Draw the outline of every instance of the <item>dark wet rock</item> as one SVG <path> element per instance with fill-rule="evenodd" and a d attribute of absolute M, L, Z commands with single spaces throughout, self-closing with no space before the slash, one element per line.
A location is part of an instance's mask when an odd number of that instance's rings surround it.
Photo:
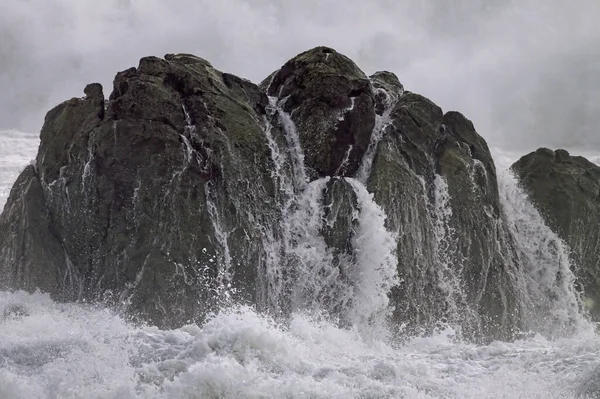
<path fill-rule="evenodd" d="M 148 57 L 142 59 L 138 67 L 117 74 L 109 101 L 104 100 L 99 84 L 87 85 L 84 99 L 74 98 L 54 108 L 46 116 L 35 168 L 31 166 L 20 176 L 5 207 L 0 226 L 0 264 L 4 264 L 2 286 L 30 290 L 38 287 L 63 300 L 94 299 L 127 306 L 129 310 L 158 325 L 177 325 L 202 316 L 214 303 L 223 273 L 231 273 L 238 299 L 253 301 L 257 287 L 254 265 L 261 253 L 260 238 L 255 221 L 270 217 L 275 211 L 271 201 L 274 189 L 268 167 L 270 154 L 263 132 L 260 111 L 268 101 L 256 85 L 239 79 L 233 79 L 212 68 L 208 62 L 188 55 L 171 55 L 164 59 Z"/>
<path fill-rule="evenodd" d="M 20 319 L 29 316 L 29 312 L 27 308 L 23 305 L 19 304 L 11 304 L 6 306 L 3 312 L 3 320 L 16 319 Z"/>
<path fill-rule="evenodd" d="M 399 99 L 390 114 L 391 123 L 379 144 L 367 188 L 375 194 L 375 201 L 383 206 L 388 216 L 388 226 L 399 233 L 397 253 L 401 285 L 393 290 L 391 297 L 395 307 L 395 319 L 407 322 L 404 328 L 425 331 L 435 327 L 440 320 L 462 323 L 464 336 L 481 337 L 510 338 L 518 324 L 519 314 L 511 276 L 514 265 L 503 256 L 511 250 L 511 238 L 502 232 L 503 222 L 499 210 L 499 200 L 495 167 L 487 145 L 468 119 L 456 112 L 443 113 L 441 109 L 427 98 L 407 91 Z M 457 275 L 464 294 L 456 296 L 449 294 L 447 284 Z M 462 320 L 450 320 L 451 314 L 459 308 Z M 439 304 L 445 302 L 455 307 L 454 311 Z"/>
<path fill-rule="evenodd" d="M 49 210 L 45 206 L 43 188 L 34 167 L 30 165 L 26 167 L 15 183 L 0 218 L 0 266 L 0 286 L 4 289 L 17 287 L 31 292 L 38 288 L 43 291 L 54 293 L 56 297 L 63 299 L 66 295 L 61 284 L 66 275 L 64 253 L 60 238 L 56 233 Z"/>
<path fill-rule="evenodd" d="M 511 166 L 533 203 L 537 206 L 549 227 L 567 244 L 571 251 L 572 268 L 584 291 L 586 305 L 594 321 L 600 321 L 600 260 L 599 256 L 600 240 L 600 231 L 597 226 L 600 221 L 600 167 L 581 156 L 572 156 L 565 150 L 560 149 L 555 151 L 545 148 L 541 148 L 524 156 Z"/>
<path fill-rule="evenodd" d="M 379 71 L 369 77 L 369 78 L 374 89 L 375 101 L 375 110 L 378 115 L 382 115 L 386 107 L 386 103 L 389 101 L 389 97 L 388 93 L 395 93 L 399 95 L 404 94 L 404 88 L 395 74 L 387 71 Z"/>
<path fill-rule="evenodd" d="M 374 125 L 374 98 L 369 79 L 350 59 L 332 49 L 325 47 L 317 47 L 293 58 L 261 84 L 269 96 L 276 97 L 281 101 L 284 111 L 290 113 L 297 127 L 301 143 L 305 153 L 305 164 L 312 172 L 313 178 L 338 175 L 343 176 L 352 176 L 357 170 L 363 155 L 367 148 Z"/>
<path fill-rule="evenodd" d="M 353 254 L 353 250 L 351 241 L 355 234 L 356 222 L 357 197 L 351 185 L 343 179 L 335 178 L 328 182 L 323 194 L 323 199 L 325 212 L 324 217 L 324 223 L 322 233 L 326 243 L 333 251 L 335 261 L 338 265 L 350 262 L 344 262 L 344 258 L 352 258 Z"/>
<path fill-rule="evenodd" d="M 516 296 L 516 281 L 511 280 L 515 274 L 517 265 L 511 262 L 514 257 L 511 237 L 507 236 L 501 216 L 496 170 L 490 151 L 485 141 L 476 131 L 471 121 L 458 112 L 447 112 L 443 119 L 442 138 L 437 142 L 438 173 L 445 178 L 448 187 L 449 201 L 452 213 L 448 221 L 456 235 L 458 249 L 454 262 L 462 264 L 464 279 L 468 282 L 465 286 L 469 301 L 478 305 L 478 312 L 487 316 L 482 325 L 487 336 L 494 330 L 501 330 L 500 336 L 509 336 L 518 320 L 518 302 Z"/>

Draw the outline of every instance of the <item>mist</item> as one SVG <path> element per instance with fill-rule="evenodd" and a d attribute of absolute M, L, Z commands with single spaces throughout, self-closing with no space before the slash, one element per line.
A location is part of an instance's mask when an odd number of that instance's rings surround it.
<path fill-rule="evenodd" d="M 108 97 L 115 72 L 137 65 L 139 57 L 179 52 L 193 53 L 210 61 L 216 68 L 259 82 L 288 59 L 316 45 L 327 45 L 349 56 L 368 74 L 381 70 L 394 71 L 407 89 L 427 96 L 446 110 L 458 110 L 472 120 L 480 134 L 493 146 L 524 151 L 539 147 L 600 149 L 600 2 L 591 0 L 447 0 L 443 1 L 387 0 L 360 1 L 356 0 L 171 0 L 21 0 L 0 3 L 0 129 L 39 132 L 45 114 L 51 107 L 69 98 L 82 96 L 83 87 L 90 82 L 101 82 Z"/>

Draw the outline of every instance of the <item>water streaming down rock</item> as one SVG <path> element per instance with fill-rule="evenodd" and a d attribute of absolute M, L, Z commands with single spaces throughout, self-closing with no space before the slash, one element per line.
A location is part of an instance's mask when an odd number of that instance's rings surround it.
<path fill-rule="evenodd" d="M 112 96 L 105 101 L 98 86 L 87 87 L 85 98 L 71 100 L 48 113 L 36 164 L 26 167 L 16 183 L 0 220 L 0 287 L 32 290 L 37 286 L 59 300 L 98 299 L 164 328 L 133 325 L 102 307 L 54 302 L 47 295 L 0 292 L 0 397 L 27 398 L 347 397 L 474 398 L 482 397 L 579 398 L 596 394 L 598 341 L 584 315 L 565 246 L 552 232 L 510 175 L 498 175 L 486 144 L 463 115 L 443 111 L 425 97 L 405 91 L 395 75 L 384 71 L 367 78 L 352 62 L 329 48 L 317 48 L 297 56 L 260 86 L 215 70 L 204 60 L 184 54 L 142 59 L 139 67 L 118 74 Z M 163 327 L 189 324 L 172 330 Z"/>
<path fill-rule="evenodd" d="M 286 134 L 288 158 L 272 137 L 273 122 L 268 121 L 265 130 L 274 163 L 274 174 L 283 198 L 282 209 L 281 231 L 277 242 L 271 242 L 269 247 L 272 252 L 267 265 L 267 274 L 270 278 L 268 295 L 276 299 L 269 301 L 288 311 L 306 310 L 327 312 L 352 324 L 364 325 L 369 322 L 373 324 L 376 313 L 385 313 L 388 303 L 387 294 L 395 282 L 396 267 L 394 249 L 390 244 L 394 242 L 393 236 L 389 236 L 383 224 L 385 216 L 361 183 L 352 179 L 348 180 L 326 177 L 309 182 L 304 164 L 304 154 L 300 143 L 297 129 L 290 115 L 282 109 L 277 98 L 270 97 L 271 115 L 282 127 Z M 347 157 L 341 160 L 342 167 L 348 161 Z M 375 247 L 377 255 L 369 256 Z M 350 112 L 350 107 L 343 114 Z"/>
<path fill-rule="evenodd" d="M 405 91 L 395 75 L 381 71 L 368 78 L 351 60 L 329 48 L 319 47 L 296 56 L 259 86 L 214 69 L 207 61 L 185 54 L 143 58 L 139 66 L 117 74 L 110 98 L 106 101 L 98 84 L 86 87 L 86 98 L 64 102 L 48 114 L 35 167 L 28 167 L 17 182 L 0 221 L 0 266 L 4 269 L 2 288 L 42 289 L 61 300 L 102 300 L 160 326 L 179 326 L 236 303 L 250 304 L 282 321 L 301 311 L 315 312 L 361 330 L 390 327 L 396 338 L 435 333 L 451 325 L 459 339 L 486 342 L 495 339 L 515 339 L 522 326 L 537 330 L 526 318 L 533 308 L 522 301 L 543 301 L 543 293 L 569 292 L 572 280 L 558 279 L 554 288 L 535 290 L 522 263 L 529 258 L 515 242 L 516 224 L 500 202 L 495 167 L 487 145 L 468 119 L 456 112 L 445 113 L 427 98 Z M 555 324 L 538 325 L 546 331 Z"/>
<path fill-rule="evenodd" d="M 458 235 L 451 223 L 452 209 L 450 205 L 450 197 L 446 180 L 440 176 L 436 174 L 433 210 L 433 226 L 434 230 L 437 270 L 437 278 L 439 282 L 439 287 L 443 293 L 445 303 L 447 307 L 445 321 L 453 326 L 468 325 L 471 331 L 480 328 L 476 310 L 474 310 L 465 295 L 465 283 L 462 277 L 465 260 L 458 250 Z"/>
<path fill-rule="evenodd" d="M 399 99 L 404 94 L 404 88 L 393 74 L 386 72 L 379 72 L 369 78 L 372 86 L 375 97 L 379 100 L 376 104 L 375 124 L 371 136 L 369 144 L 359 167 L 357 174 L 357 179 L 365 184 L 370 175 L 374 158 L 379 144 L 387 128 L 392 124 L 391 115 Z"/>
<path fill-rule="evenodd" d="M 522 285 L 518 287 L 524 323 L 523 327 L 524 331 L 538 332 L 547 337 L 564 337 L 592 326 L 584 316 L 581 295 L 575 288 L 575 277 L 571 269 L 568 249 L 562 240 L 546 225 L 539 212 L 533 205 L 510 170 L 500 174 L 499 183 L 501 200 L 508 224 L 508 229 L 514 238 L 516 261 L 520 267 L 516 269 L 519 274 L 516 280 Z"/>
<path fill-rule="evenodd" d="M 579 286 L 583 289 L 586 309 L 594 322 L 600 322 L 600 278 L 599 267 L 600 235 L 597 227 L 600 220 L 600 209 L 598 199 L 600 195 L 600 167 L 580 156 L 572 156 L 565 150 L 553 151 L 545 148 L 541 148 L 524 156 L 510 167 L 518 177 L 524 190 L 538 209 L 544 221 L 564 242 L 568 247 L 568 255 Z"/>
<path fill-rule="evenodd" d="M 518 308 L 514 298 L 511 268 L 515 266 L 512 255 L 504 255 L 510 251 L 510 238 L 501 232 L 505 222 L 500 216 L 495 170 L 489 149 L 468 120 L 456 112 L 442 113 L 441 109 L 423 97 L 403 90 L 396 78 L 389 74 L 380 74 L 375 77 L 400 94 L 389 108 L 389 96 L 381 95 L 377 108 L 390 122 L 384 124 L 383 134 L 374 136 L 377 150 L 372 160 L 368 156 L 364 165 L 372 165 L 366 179 L 368 167 L 359 172 L 378 203 L 385 209 L 388 217 L 388 227 L 398 233 L 398 264 L 401 282 L 392 295 L 396 320 L 403 320 L 398 325 L 411 334 L 430 331 L 451 320 L 458 322 L 465 337 L 492 336 L 505 338 L 511 336 L 519 321 Z"/>
<path fill-rule="evenodd" d="M 357 226 L 352 241 L 355 251 L 355 264 L 350 267 L 349 274 L 355 290 L 352 300 L 353 300 L 350 319 L 358 325 L 383 326 L 389 311 L 389 300 L 388 296 L 392 287 L 398 285 L 396 247 L 396 236 L 386 229 L 385 222 L 386 216 L 381 207 L 374 202 L 373 197 L 361 182 L 350 178 L 345 178 L 356 194 L 358 213 L 355 217 Z"/>
<path fill-rule="evenodd" d="M 533 398 L 590 399 L 597 396 L 598 355 L 600 342 L 596 337 L 576 335 L 572 338 L 549 341 L 539 337 L 508 343 L 497 342 L 488 346 L 477 346 L 456 342 L 453 330 L 446 329 L 428 338 L 415 338 L 395 350 L 381 341 L 365 341 L 353 332 L 301 314 L 294 314 L 287 325 L 280 325 L 248 308 L 229 308 L 201 326 L 191 325 L 175 330 L 160 330 L 156 328 L 131 325 L 105 309 L 87 306 L 55 303 L 47 295 L 0 292 L 0 358 L 0 396 L 17 399 L 47 399 L 51 397 L 144 399 L 302 397 L 327 398 L 336 397 L 425 398 Z M 522 210 L 529 207 L 512 179 L 505 179 L 501 173 L 499 179 L 502 204 L 512 203 Z M 528 211 L 510 219 L 517 226 L 534 226 L 535 236 L 544 241 L 549 231 Z M 561 302 L 553 302 L 559 310 Z"/>
<path fill-rule="evenodd" d="M 375 103 L 370 80 L 353 61 L 332 49 L 324 47 L 318 47 L 298 55 L 290 60 L 261 83 L 261 87 L 268 95 L 279 98 L 282 111 L 288 113 L 296 126 L 299 142 L 304 154 L 304 163 L 309 179 L 335 175 L 344 164 L 342 176 L 351 176 L 355 174 L 369 144 L 375 121 Z"/>

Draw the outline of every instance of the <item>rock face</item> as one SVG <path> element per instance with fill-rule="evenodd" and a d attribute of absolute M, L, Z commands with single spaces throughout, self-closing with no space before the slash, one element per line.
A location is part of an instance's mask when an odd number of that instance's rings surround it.
<path fill-rule="evenodd" d="M 552 151 L 543 147 L 518 160 L 511 168 L 517 176 L 529 196 L 539 209 L 547 224 L 563 239 L 570 249 L 573 269 L 581 284 L 585 295 L 585 303 L 594 321 L 600 321 L 600 232 L 597 227 L 600 220 L 600 167 L 579 156 L 572 156 L 565 150 Z"/>
<path fill-rule="evenodd" d="M 368 145 L 375 121 L 373 92 L 366 75 L 348 58 L 327 47 L 319 47 L 296 56 L 261 84 L 268 95 L 280 99 L 283 110 L 290 114 L 297 127 L 301 144 L 305 155 L 305 164 L 312 177 L 337 176 L 352 176 L 357 170 Z"/>
<path fill-rule="evenodd" d="M 443 113 L 441 109 L 425 97 L 405 91 L 392 105 L 385 133 L 379 144 L 367 186 L 387 212 L 390 227 L 398 231 L 398 268 L 402 283 L 393 291 L 396 319 L 410 321 L 418 330 L 434 328 L 439 321 L 459 322 L 452 317 L 460 318 L 466 336 L 509 337 L 518 323 L 519 311 L 511 277 L 516 266 L 502 254 L 510 253 L 510 238 L 503 230 L 494 163 L 486 143 L 476 132 L 471 122 L 458 112 Z M 395 88 L 389 93 L 401 93 L 401 86 L 388 76 L 376 75 L 374 79 Z"/>
<path fill-rule="evenodd" d="M 238 78 L 215 71 L 207 61 L 188 55 L 170 55 L 162 59 L 150 57 L 141 60 L 139 66 L 117 74 L 110 100 L 104 100 L 100 84 L 86 86 L 86 98 L 69 100 L 49 112 L 41 132 L 41 143 L 35 167 L 29 166 L 16 183 L 17 188 L 8 200 L 0 225 L 3 272 L 2 285 L 30 290 L 38 287 L 64 300 L 102 299 L 119 304 L 127 303 L 133 311 L 148 316 L 151 322 L 160 325 L 178 324 L 204 313 L 210 307 L 221 282 L 236 262 L 249 267 L 237 267 L 233 281 L 242 298 L 252 301 L 256 293 L 254 261 L 260 256 L 254 220 L 267 217 L 274 209 L 270 201 L 274 191 L 269 170 L 269 151 L 260 121 L 267 99 L 257 86 Z M 229 247 L 227 239 L 235 239 L 236 247 Z"/>
<path fill-rule="evenodd" d="M 87 85 L 84 98 L 70 99 L 47 114 L 35 166 L 28 166 L 17 181 L 0 220 L 0 289 L 15 288 L 47 291 L 60 300 L 104 300 L 160 326 L 173 326 L 199 319 L 224 303 L 246 302 L 277 315 L 315 306 L 339 314 L 343 323 L 369 322 L 394 307 L 390 320 L 400 333 L 433 330 L 441 321 L 460 324 L 467 339 L 510 338 L 520 323 L 514 288 L 514 264 L 510 263 L 511 238 L 504 232 L 494 165 L 487 146 L 468 119 L 456 112 L 445 113 L 426 97 L 405 91 L 395 74 L 381 71 L 368 78 L 352 61 L 330 48 L 318 47 L 296 56 L 259 85 L 216 70 L 205 60 L 185 54 L 143 58 L 138 66 L 117 74 L 111 96 L 105 100 L 100 84 Z M 379 229 L 387 230 L 380 241 L 370 239 Z M 389 255 L 387 243 L 389 236 L 395 238 Z M 388 219 L 377 216 L 382 208 Z"/>

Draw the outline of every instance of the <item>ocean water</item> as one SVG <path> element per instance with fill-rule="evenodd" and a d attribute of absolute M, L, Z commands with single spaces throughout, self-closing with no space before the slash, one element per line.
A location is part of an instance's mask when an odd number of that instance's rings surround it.
<path fill-rule="evenodd" d="M 528 398 L 600 398 L 600 338 L 584 317 L 573 313 L 572 286 L 564 286 L 561 301 L 548 308 L 557 318 L 574 321 L 568 333 L 554 334 L 552 323 L 544 319 L 530 321 L 531 332 L 515 342 L 493 342 L 485 346 L 462 342 L 453 326 L 449 325 L 426 337 L 414 337 L 397 342 L 382 334 L 383 324 L 367 328 L 358 321 L 349 328 L 341 328 L 324 313 L 295 311 L 286 321 L 276 321 L 248 307 L 230 306 L 211 316 L 205 323 L 169 330 L 136 324 L 102 306 L 86 304 L 59 304 L 43 293 L 0 292 L 0 399 L 85 398 L 97 399 L 164 398 Z M 558 252 L 539 253 L 540 245 L 557 239 L 526 200 L 511 175 L 502 171 L 514 158 L 513 154 L 495 151 L 499 170 L 500 192 L 504 211 L 512 221 L 527 228 L 519 229 L 520 244 L 533 250 L 522 252 L 540 268 L 568 268 L 568 260 L 561 257 L 560 245 L 552 245 Z M 11 185 L 21 169 L 36 155 L 37 141 L 35 136 L 13 132 L 0 132 L 0 208 L 4 204 Z M 349 180 L 368 212 L 363 216 L 374 224 L 365 226 L 363 247 L 387 245 L 388 233 L 377 229 L 382 213 L 370 200 L 358 181 Z M 361 285 L 360 299 L 381 298 L 381 281 L 367 281 Z M 371 312 L 380 305 L 362 301 L 363 307 L 352 308 L 354 316 Z M 545 282 L 524 279 L 530 300 L 535 301 L 536 286 Z M 364 267 L 383 261 L 365 252 Z M 392 275 L 381 272 L 378 279 L 394 279 Z M 289 218 L 311 217 L 293 213 Z"/>
<path fill-rule="evenodd" d="M 349 398 L 578 398 L 598 380 L 600 341 L 595 335 L 582 333 L 568 338 L 551 341 L 539 335 L 511 343 L 495 342 L 483 347 L 456 342 L 451 328 L 426 338 L 415 338 L 401 345 L 374 340 L 351 329 L 340 329 L 313 316 L 296 314 L 283 326 L 243 306 L 226 309 L 201 326 L 192 325 L 169 331 L 132 325 L 105 309 L 79 305 L 56 304 L 43 294 L 0 293 L 0 308 L 19 305 L 28 315 L 6 317 L 0 327 L 0 398 Z"/>
<path fill-rule="evenodd" d="M 12 186 L 19 173 L 29 162 L 35 158 L 39 141 L 37 134 L 33 134 L 11 131 L 0 131 L 0 210 L 3 209 L 5 203 L 9 195 Z"/>

